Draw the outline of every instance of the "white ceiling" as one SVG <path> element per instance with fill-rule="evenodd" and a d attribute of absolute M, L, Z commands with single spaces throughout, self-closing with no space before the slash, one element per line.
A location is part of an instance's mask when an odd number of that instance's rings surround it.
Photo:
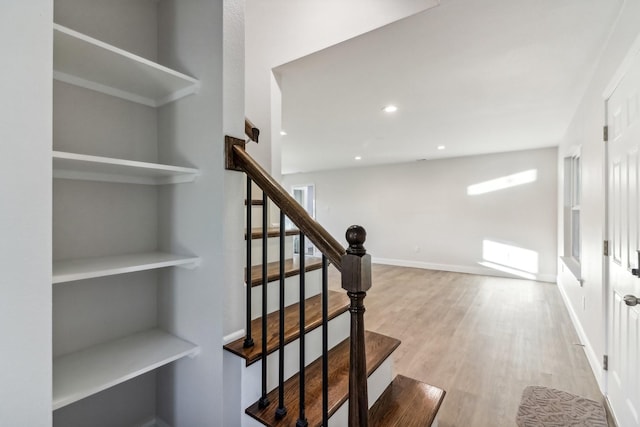
<path fill-rule="evenodd" d="M 282 95 L 282 127 L 288 134 L 282 138 L 282 172 L 288 173 L 520 150 L 557 145 L 568 127 L 623 0 L 442 0 L 441 5 L 278 67 L 274 71 L 279 78 Z M 398 105 L 398 112 L 385 114 L 381 109 L 388 104 Z M 445 145 L 447 149 L 437 150 L 437 145 Z"/>

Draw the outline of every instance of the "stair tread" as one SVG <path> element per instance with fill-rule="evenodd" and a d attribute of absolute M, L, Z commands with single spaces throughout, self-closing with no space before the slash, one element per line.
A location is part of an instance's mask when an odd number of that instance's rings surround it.
<path fill-rule="evenodd" d="M 223 346 L 227 350 L 246 359 L 247 366 L 258 360 L 262 354 L 262 317 L 252 320 L 252 326 L 254 346 L 247 348 L 243 348 L 244 337 Z M 305 331 L 308 332 L 322 325 L 322 295 L 317 295 L 305 300 Z M 296 340 L 299 336 L 299 302 L 285 308 L 285 344 Z M 328 315 L 329 321 L 348 310 L 349 299 L 345 292 L 329 291 Z M 267 355 L 277 350 L 279 343 L 279 311 L 267 315 Z"/>
<path fill-rule="evenodd" d="M 285 277 L 291 277 L 300 273 L 299 259 L 290 258 L 285 260 Z M 267 264 L 267 277 L 269 282 L 270 282 L 280 279 L 279 261 L 275 261 Z M 262 285 L 262 264 L 252 266 L 251 271 L 251 287 Z M 308 272 L 322 268 L 322 258 L 318 257 L 311 257 L 307 256 L 305 259 L 305 271 Z M 245 270 L 245 278 L 246 276 L 246 268 Z"/>
<path fill-rule="evenodd" d="M 262 206 L 263 204 L 263 200 L 261 199 L 255 199 L 251 200 L 251 205 L 256 206 Z M 245 198 L 245 206 L 247 205 L 247 201 Z"/>
<path fill-rule="evenodd" d="M 284 383 L 285 404 L 288 411 L 284 418 L 275 420 L 275 411 L 278 406 L 278 388 L 274 389 L 268 395 L 269 405 L 260 410 L 257 402 L 246 409 L 246 413 L 264 424 L 268 426 L 288 426 L 295 425 L 298 415 L 299 395 L 299 374 L 296 374 Z M 349 358 L 350 342 L 348 337 L 329 351 L 329 373 L 328 404 L 330 416 L 348 399 L 349 365 Z M 305 413 L 310 427 L 320 426 L 322 421 L 322 358 L 318 358 L 305 369 L 306 381 L 306 400 Z M 391 354 L 400 344 L 400 340 L 365 330 L 365 336 L 367 375 L 371 375 Z"/>
<path fill-rule="evenodd" d="M 428 427 L 432 425 L 445 395 L 444 390 L 398 374 L 369 411 L 369 427 L 390 427 L 394 426 L 413 427 Z"/>
<path fill-rule="evenodd" d="M 251 228 L 251 239 L 261 239 L 263 236 L 263 231 L 262 227 Z M 267 237 L 278 237 L 280 234 L 280 227 L 268 227 L 267 230 Z M 297 229 L 285 229 L 285 236 L 291 236 L 299 234 L 301 232 Z M 246 239 L 246 230 L 245 232 L 245 241 Z"/>

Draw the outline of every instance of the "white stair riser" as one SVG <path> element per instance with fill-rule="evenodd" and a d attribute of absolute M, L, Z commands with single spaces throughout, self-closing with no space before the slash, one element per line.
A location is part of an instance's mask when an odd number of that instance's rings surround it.
<path fill-rule="evenodd" d="M 252 228 L 261 228 L 262 226 L 262 205 L 252 205 L 252 213 L 251 224 Z M 268 212 L 268 225 L 270 225 L 269 214 Z M 256 199 L 256 196 L 254 196 L 254 199 Z M 245 222 L 246 224 L 246 219 Z"/>
<path fill-rule="evenodd" d="M 368 407 L 371 408 L 394 378 L 393 368 L 393 357 L 389 356 L 368 378 Z M 329 419 L 328 427 L 348 427 L 348 410 L 349 400 L 347 400 Z"/>
<path fill-rule="evenodd" d="M 267 218 L 268 226 L 278 226 L 279 222 L 279 212 L 278 208 L 274 205 L 272 201 L 268 199 L 267 202 Z M 255 228 L 262 227 L 262 205 L 252 205 L 252 227 Z M 252 200 L 262 200 L 263 194 L 262 190 L 253 182 L 252 189 Z"/>
<path fill-rule="evenodd" d="M 274 262 L 279 261 L 280 257 L 279 255 L 280 249 L 279 237 L 272 237 L 267 239 L 267 262 Z M 252 259 L 251 261 L 253 266 L 263 264 L 262 255 L 262 239 L 252 239 L 251 251 Z M 295 236 L 291 235 L 292 236 L 285 236 L 285 259 L 289 259 L 293 257 L 293 241 Z"/>
<path fill-rule="evenodd" d="M 322 269 L 306 272 L 305 281 L 305 297 L 309 298 L 320 293 L 322 284 Z M 299 284 L 299 275 L 289 277 L 285 278 L 285 306 L 291 305 L 300 301 Z M 268 282 L 267 289 L 267 313 L 271 313 L 279 309 L 279 281 Z M 262 285 L 252 287 L 252 292 L 251 294 L 252 302 L 251 318 L 254 319 L 262 316 Z"/>
<path fill-rule="evenodd" d="M 257 228 L 262 227 L 262 205 L 252 205 L 252 215 L 251 228 Z M 258 185 L 254 182 L 252 182 L 252 190 L 251 198 L 254 200 L 262 200 L 262 191 Z M 272 202 L 268 201 L 268 205 Z M 269 223 L 270 218 L 267 219 Z M 269 212 L 267 216 L 269 217 Z"/>
<path fill-rule="evenodd" d="M 267 225 L 269 227 L 279 227 L 280 221 L 279 213 L 280 214 L 279 209 L 270 202 L 268 202 Z M 251 224 L 252 228 L 262 228 L 262 205 L 252 205 L 252 213 Z M 290 228 L 293 227 L 289 221 L 286 226 Z M 244 224 L 246 224 L 246 220 L 245 218 Z"/>
<path fill-rule="evenodd" d="M 267 225 L 270 227 L 279 227 L 280 219 L 280 210 L 271 200 L 267 200 Z M 252 215 L 251 224 L 252 228 L 262 228 L 262 205 L 252 205 L 252 209 L 251 214 Z M 254 192 L 252 196 L 254 200 L 262 200 L 261 192 L 257 193 Z M 291 227 L 291 223 L 288 222 L 288 227 Z M 244 222 L 246 225 L 246 218 Z"/>
<path fill-rule="evenodd" d="M 260 398 L 261 390 L 261 379 L 262 361 L 257 362 L 249 366 L 245 366 L 244 360 L 237 356 L 237 358 L 243 366 L 241 372 L 241 385 L 242 395 L 241 408 L 247 408 Z M 350 328 L 350 312 L 346 312 L 329 321 L 329 329 L 328 344 L 330 349 L 348 337 Z M 305 365 L 309 364 L 321 356 L 322 352 L 322 327 L 318 327 L 305 335 Z M 285 346 L 285 370 L 284 374 L 285 380 L 296 374 L 299 370 L 299 338 Z M 278 351 L 270 354 L 267 358 L 267 388 L 269 392 L 278 386 Z"/>

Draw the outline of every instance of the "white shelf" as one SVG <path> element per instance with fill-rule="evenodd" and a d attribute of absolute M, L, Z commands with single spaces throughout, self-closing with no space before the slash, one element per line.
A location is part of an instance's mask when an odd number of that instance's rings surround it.
<path fill-rule="evenodd" d="M 154 185 L 184 183 L 194 181 L 199 174 L 197 169 L 111 158 L 64 152 L 53 151 L 53 177 L 58 178 L 97 181 Z"/>
<path fill-rule="evenodd" d="M 178 266 L 193 267 L 197 266 L 200 260 L 198 257 L 188 257 L 160 252 L 151 252 L 149 253 L 139 253 L 105 257 L 87 258 L 59 261 L 53 261 L 53 283 L 59 283 L 113 275 L 174 266 Z"/>
<path fill-rule="evenodd" d="M 53 359 L 53 410 L 60 408 L 181 358 L 187 356 L 194 356 L 198 351 L 198 346 L 157 329 L 134 334 L 124 338 L 101 344 Z"/>
<path fill-rule="evenodd" d="M 199 89 L 199 82 L 193 78 L 118 48 L 57 24 L 53 24 L 54 38 L 53 78 L 64 82 L 153 107 L 157 107 L 194 93 Z"/>

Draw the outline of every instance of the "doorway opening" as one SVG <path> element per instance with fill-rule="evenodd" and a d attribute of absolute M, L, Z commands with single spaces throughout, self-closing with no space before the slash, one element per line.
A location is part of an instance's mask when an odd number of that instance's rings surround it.
<path fill-rule="evenodd" d="M 292 186 L 292 193 L 293 197 L 305 210 L 311 217 L 315 219 L 315 188 L 314 184 L 310 184 L 306 185 Z M 305 239 L 305 246 L 302 250 L 305 256 L 314 256 L 317 250 L 313 244 L 307 239 Z M 301 253 L 300 246 L 300 240 L 299 236 L 294 236 L 294 255 L 298 255 Z M 287 219 L 287 228 L 291 228 L 294 226 Z"/>

